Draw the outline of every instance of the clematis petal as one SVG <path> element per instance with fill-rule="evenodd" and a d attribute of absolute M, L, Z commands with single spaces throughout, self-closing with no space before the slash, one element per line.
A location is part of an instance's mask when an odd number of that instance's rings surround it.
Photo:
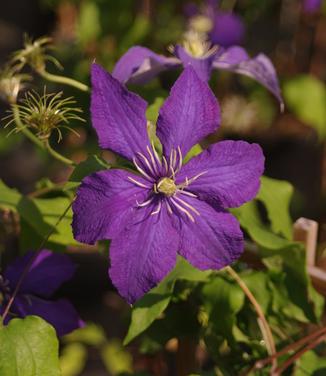
<path fill-rule="evenodd" d="M 212 43 L 226 48 L 234 45 L 241 44 L 244 38 L 245 34 L 245 28 L 244 24 L 242 20 L 238 15 L 228 12 L 221 12 L 219 11 L 212 17 L 213 27 L 209 35 Z"/>
<path fill-rule="evenodd" d="M 176 55 L 182 62 L 184 66 L 191 65 L 194 69 L 199 78 L 206 82 L 210 79 L 213 61 L 214 61 L 216 53 L 212 53 L 205 57 L 194 57 L 189 54 L 182 46 L 176 44 L 174 52 Z"/>
<path fill-rule="evenodd" d="M 94 244 L 97 240 L 110 239 L 117 235 L 123 228 L 126 223 L 132 218 L 135 207 L 137 207 L 137 199 L 140 203 L 145 200 L 146 196 L 151 188 L 146 180 L 128 171 L 112 169 L 95 173 L 83 179 L 81 184 L 77 191 L 77 197 L 72 206 L 73 212 L 73 220 L 72 225 L 74 236 L 78 241 L 90 244 Z M 149 189 L 144 188 L 148 185 Z M 133 179 L 132 182 L 129 178 Z"/>
<path fill-rule="evenodd" d="M 212 269 L 220 269 L 230 264 L 234 261 L 239 258 L 243 250 L 243 236 L 238 222 L 232 215 L 223 211 L 217 211 L 208 204 L 195 198 L 185 197 L 181 198 L 194 208 L 200 215 L 194 215 L 195 222 L 190 221 L 189 219 L 184 217 L 179 220 L 180 236 L 181 241 L 179 254 L 188 260 L 192 265 L 201 270 Z"/>
<path fill-rule="evenodd" d="M 217 100 L 207 84 L 201 80 L 195 72 L 193 67 L 187 66 L 182 73 L 172 88 L 169 96 L 161 108 L 157 123 L 157 134 L 163 146 L 165 156 L 168 157 L 172 149 L 180 148 L 184 157 L 191 147 L 218 128 L 220 121 L 220 109 Z"/>
<path fill-rule="evenodd" d="M 217 207 L 229 208 L 239 206 L 255 197 L 259 189 L 260 183 L 260 178 L 264 169 L 264 158 L 262 150 L 258 144 L 252 144 L 242 141 L 222 141 L 212 146 L 197 156 L 192 158 L 182 169 L 177 177 L 177 183 L 181 184 L 187 179 L 203 174 L 191 183 L 187 189 L 198 195 L 199 198 Z"/>
<path fill-rule="evenodd" d="M 246 58 L 246 51 L 238 47 L 232 47 L 216 58 L 213 64 L 213 68 L 226 70 L 247 76 L 257 81 L 272 93 L 278 100 L 280 102 L 281 108 L 283 111 L 284 105 L 276 72 L 271 60 L 265 55 L 261 53 L 253 58 Z M 240 59 L 242 54 L 243 60 Z M 238 56 L 238 60 L 234 58 Z"/>
<path fill-rule="evenodd" d="M 119 60 L 116 64 L 112 73 L 113 77 L 123 83 L 140 84 L 145 84 L 165 70 L 175 68 L 180 66 L 180 61 L 174 57 L 167 57 L 155 53 L 147 48 L 139 46 L 134 46 L 127 51 Z"/>
<path fill-rule="evenodd" d="M 85 324 L 81 319 L 72 304 L 66 299 L 60 299 L 56 301 L 50 301 L 44 300 L 32 295 L 18 295 L 15 300 L 11 310 L 11 313 L 23 318 L 29 315 L 35 315 L 41 317 L 55 328 L 59 337 L 65 335 L 76 329 L 83 327 Z"/>
<path fill-rule="evenodd" d="M 35 252 L 28 252 L 23 256 L 18 258 L 11 264 L 7 267 L 4 273 L 4 277 L 9 281 L 11 290 L 15 289 L 20 278 L 24 270 L 29 264 L 31 262 L 32 258 L 35 257 L 24 279 L 19 291 L 21 293 L 31 293 L 43 297 L 50 297 L 63 283 L 71 278 L 75 271 L 75 266 L 69 257 L 63 254 L 52 253 L 50 250 L 42 249 L 36 257 L 35 256 Z"/>
<path fill-rule="evenodd" d="M 172 226 L 170 217 L 166 210 L 164 203 L 159 214 L 151 215 L 151 211 L 156 207 L 139 209 L 136 217 L 133 223 L 129 226 L 116 238 L 111 241 L 110 252 L 111 266 L 109 273 L 113 283 L 117 288 L 120 294 L 131 304 L 140 298 L 148 291 L 160 282 L 168 272 L 172 270 L 176 261 L 176 255 L 179 245 L 179 235 Z"/>
<path fill-rule="evenodd" d="M 110 149 L 131 161 L 137 152 L 145 152 L 149 142 L 147 131 L 147 123 L 145 114 L 146 108 L 146 102 L 137 95 L 129 91 L 117 80 L 97 64 L 93 64 L 91 72 L 92 87 L 91 102 L 91 111 L 92 123 L 98 135 L 99 143 L 102 148 Z"/>

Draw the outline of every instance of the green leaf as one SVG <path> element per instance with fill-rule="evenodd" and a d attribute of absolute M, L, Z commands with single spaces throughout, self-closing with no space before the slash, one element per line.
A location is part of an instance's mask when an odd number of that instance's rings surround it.
<path fill-rule="evenodd" d="M 263 176 L 261 179 L 261 188 L 256 198 L 264 203 L 267 210 L 268 217 L 270 221 L 273 232 L 283 235 L 288 239 L 292 239 L 292 222 L 289 213 L 289 208 L 291 199 L 293 192 L 293 188 L 291 184 L 286 181 L 284 181 L 273 179 Z"/>
<path fill-rule="evenodd" d="M 101 159 L 100 157 L 95 155 L 90 155 L 86 160 L 79 163 L 73 171 L 69 179 L 70 182 L 75 182 L 79 183 L 83 178 L 95 172 L 108 169 L 110 167 L 105 160 Z"/>
<path fill-rule="evenodd" d="M 190 159 L 199 154 L 203 151 L 202 146 L 201 148 L 200 144 L 196 144 L 191 148 L 185 157 L 183 163 L 185 163 L 189 161 Z"/>
<path fill-rule="evenodd" d="M 103 361 L 110 375 L 117 375 L 121 373 L 131 373 L 133 369 L 132 368 L 132 358 L 131 354 L 124 349 L 119 339 L 114 339 L 107 343 L 102 350 L 101 353 Z"/>
<path fill-rule="evenodd" d="M 289 241 L 275 234 L 266 226 L 262 222 L 260 218 L 259 212 L 255 201 L 250 202 L 245 204 L 238 208 L 231 209 L 230 211 L 236 216 L 239 221 L 241 225 L 248 233 L 253 240 L 259 245 L 265 248 L 269 249 L 273 249 L 277 250 L 286 247 L 289 243 Z"/>
<path fill-rule="evenodd" d="M 283 87 L 283 92 L 286 104 L 294 113 L 298 118 L 312 127 L 315 128 L 320 138 L 324 138 L 326 135 L 326 89 L 324 83 L 313 76 L 305 75 L 300 76 L 286 82 Z"/>
<path fill-rule="evenodd" d="M 84 345 L 77 343 L 72 343 L 64 347 L 62 354 L 60 358 L 60 367 L 62 376 L 77 376 L 81 373 L 85 366 L 86 362 L 87 354 L 87 350 Z"/>
<path fill-rule="evenodd" d="M 164 98 L 162 97 L 157 97 L 151 105 L 149 105 L 146 111 L 146 119 L 156 124 L 158 118 L 159 112 L 160 109 L 164 101 Z"/>
<path fill-rule="evenodd" d="M 210 320 L 215 332 L 227 339 L 231 343 L 234 339 L 234 330 L 236 323 L 236 315 L 240 310 L 244 304 L 245 296 L 240 287 L 235 283 L 229 281 L 218 275 L 216 275 L 212 280 L 203 287 L 204 304 Z"/>
<path fill-rule="evenodd" d="M 81 328 L 78 329 L 69 334 L 64 337 L 65 342 L 80 342 L 88 345 L 100 347 L 106 340 L 106 336 L 104 331 L 103 328 L 95 324 L 90 322 L 85 327 Z"/>
<path fill-rule="evenodd" d="M 22 197 L 20 193 L 15 189 L 12 189 L 8 187 L 4 184 L 2 180 L 0 180 L 0 208 L 15 210 L 17 204 L 21 198 Z"/>
<path fill-rule="evenodd" d="M 177 280 L 185 280 L 189 281 L 202 282 L 206 281 L 211 273 L 210 271 L 200 271 L 191 266 L 187 261 L 180 257 L 176 266 L 172 272 L 156 287 L 153 289 L 134 305 L 131 317 L 131 321 L 128 332 L 124 340 L 124 345 L 128 344 L 131 341 L 137 336 L 148 328 L 153 322 L 156 319 L 162 314 L 169 304 L 171 299 L 174 287 Z"/>
<path fill-rule="evenodd" d="M 136 18 L 133 24 L 126 34 L 124 36 L 120 43 L 120 46 L 121 50 L 125 50 L 138 43 L 142 42 L 145 36 L 149 33 L 151 24 L 148 18 L 140 14 L 136 17 Z"/>
<path fill-rule="evenodd" d="M 28 316 L 24 319 L 12 319 L 9 324 L 0 329 L 0 375 L 5 376 L 55 376 L 60 375 L 58 352 L 58 341 L 53 327 L 40 318 L 35 316 Z"/>
<path fill-rule="evenodd" d="M 300 357 L 296 363 L 294 372 L 293 376 L 305 376 L 309 375 L 314 376 L 322 376 L 326 374 L 326 358 L 318 356 L 314 351 L 308 351 Z"/>

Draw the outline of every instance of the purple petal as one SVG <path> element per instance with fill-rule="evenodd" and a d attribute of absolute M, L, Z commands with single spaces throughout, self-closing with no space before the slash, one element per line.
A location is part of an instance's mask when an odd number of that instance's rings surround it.
<path fill-rule="evenodd" d="M 191 56 L 182 46 L 178 45 L 177 44 L 174 51 L 177 57 L 181 60 L 184 67 L 191 65 L 194 69 L 200 79 L 207 82 L 210 78 L 212 67 L 213 62 L 215 58 L 216 53 L 209 54 L 207 57 L 199 57 L 201 58 Z"/>
<path fill-rule="evenodd" d="M 81 319 L 72 304 L 66 299 L 60 299 L 56 301 L 47 301 L 31 295 L 18 295 L 15 300 L 10 313 L 16 314 L 23 318 L 29 315 L 35 315 L 41 317 L 55 328 L 59 337 L 67 334 L 74 330 L 84 326 L 85 324 Z"/>
<path fill-rule="evenodd" d="M 220 269 L 230 264 L 239 258 L 243 250 L 243 236 L 238 222 L 231 214 L 221 211 L 217 211 L 208 204 L 195 198 L 185 197 L 181 197 L 184 201 L 198 211 L 199 215 L 194 215 L 195 222 L 190 221 L 187 217 L 180 221 L 180 233 L 181 243 L 179 253 L 185 258 L 195 267 L 201 270 L 212 269 Z"/>
<path fill-rule="evenodd" d="M 322 0 L 303 0 L 303 8 L 305 12 L 311 13 L 316 12 L 320 9 L 322 4 Z"/>
<path fill-rule="evenodd" d="M 44 249 L 37 254 L 36 258 L 33 260 L 28 272 L 24 279 L 19 291 L 21 293 L 29 293 L 38 295 L 42 297 L 50 297 L 63 283 L 71 278 L 75 271 L 75 266 L 68 256 L 62 254 L 52 253 L 51 251 Z M 35 255 L 35 252 L 29 252 L 23 256 L 18 258 L 11 264 L 7 268 L 4 274 L 5 279 L 9 280 L 11 290 L 14 290 L 22 273 Z"/>
<path fill-rule="evenodd" d="M 174 266 L 176 261 L 176 254 L 179 247 L 179 237 L 177 232 L 172 226 L 170 218 L 166 211 L 164 203 L 159 214 L 151 215 L 151 211 L 156 208 L 142 208 L 138 210 L 136 220 L 117 237 L 111 242 L 110 251 L 111 266 L 109 273 L 113 283 L 117 288 L 120 294 L 131 304 L 140 298 L 148 291 L 159 283 Z"/>
<path fill-rule="evenodd" d="M 242 141 L 222 141 L 212 146 L 197 156 L 192 158 L 182 169 L 177 177 L 177 183 L 179 184 L 199 174 L 203 173 L 200 177 L 191 183 L 187 189 L 199 196 L 199 198 L 217 207 L 229 208 L 239 206 L 255 197 L 259 189 L 260 183 L 260 178 L 264 169 L 264 157 L 261 149 L 258 144 L 252 144 Z"/>
<path fill-rule="evenodd" d="M 118 81 L 97 64 L 93 64 L 91 75 L 92 82 L 91 109 L 92 123 L 98 135 L 99 143 L 102 148 L 107 148 L 112 150 L 131 161 L 137 152 L 145 152 L 149 141 L 147 131 L 147 123 L 145 114 L 146 108 L 146 102 L 137 95 L 129 91 Z"/>
<path fill-rule="evenodd" d="M 216 58 L 213 64 L 214 68 L 226 70 L 247 76 L 257 81 L 270 91 L 279 101 L 283 110 L 284 104 L 276 72 L 274 67 L 270 59 L 262 53 L 251 59 L 246 57 L 247 55 L 243 49 L 242 53 L 240 47 L 236 47 L 238 51 L 228 50 L 223 54 Z M 236 63 L 235 61 L 238 54 L 238 60 Z M 241 54 L 244 58 L 241 62 Z"/>
<path fill-rule="evenodd" d="M 226 49 L 222 48 L 219 50 L 219 54 L 216 57 L 214 64 L 215 67 L 218 62 L 219 68 L 223 69 L 224 66 L 226 68 L 225 69 L 231 65 L 236 65 L 242 62 L 242 61 L 246 61 L 250 59 L 250 57 L 244 48 L 238 46 L 234 46 Z"/>
<path fill-rule="evenodd" d="M 169 58 L 155 53 L 147 48 L 139 46 L 134 46 L 127 51 L 119 60 L 116 64 L 112 74 L 116 79 L 123 83 L 144 84 L 160 74 L 162 72 L 168 69 L 176 68 L 180 65 L 180 61 L 173 57 Z"/>
<path fill-rule="evenodd" d="M 172 149 L 180 148 L 184 157 L 192 146 L 196 144 L 205 137 L 213 132 L 218 128 L 220 121 L 220 111 L 218 102 L 208 85 L 199 78 L 192 67 L 188 66 L 184 70 L 172 88 L 169 96 L 161 108 L 157 123 L 157 134 L 161 141 L 164 149 L 164 154 L 168 157 Z"/>
<path fill-rule="evenodd" d="M 217 12 L 212 19 L 213 23 L 213 28 L 210 34 L 210 38 L 212 43 L 226 48 L 235 45 L 242 43 L 245 35 L 245 27 L 240 17 L 232 13 L 224 12 Z"/>
<path fill-rule="evenodd" d="M 140 184 L 148 185 L 148 182 L 142 178 L 128 171 L 111 169 L 112 170 L 101 171 L 84 178 L 77 192 L 77 197 L 73 204 L 73 222 L 72 224 L 74 236 L 78 241 L 90 244 L 94 244 L 98 240 L 109 239 L 117 235 L 123 229 L 125 225 L 132 217 L 137 200 L 140 202 L 144 201 L 148 191 L 129 180 L 128 177 L 132 178 Z"/>

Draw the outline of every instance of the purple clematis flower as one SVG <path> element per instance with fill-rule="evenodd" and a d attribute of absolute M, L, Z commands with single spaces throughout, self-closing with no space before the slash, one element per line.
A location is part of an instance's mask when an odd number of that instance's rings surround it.
<path fill-rule="evenodd" d="M 238 206 L 253 198 L 259 189 L 259 181 L 264 167 L 264 157 L 259 145 L 240 141 L 224 141 L 212 146 L 183 165 L 183 160 L 190 148 L 219 127 L 220 111 L 216 98 L 206 83 L 200 80 L 191 65 L 186 68 L 174 85 L 169 96 L 160 110 L 157 126 L 157 134 L 163 146 L 163 156 L 159 156 L 147 134 L 146 102 L 123 85 L 98 65 L 93 64 L 91 75 L 92 84 L 91 107 L 92 122 L 98 136 L 100 146 L 116 152 L 133 163 L 138 174 L 128 170 L 114 169 L 97 172 L 85 178 L 78 189 L 73 208 L 74 213 L 72 226 L 75 238 L 79 241 L 92 244 L 101 239 L 111 239 L 110 253 L 111 265 L 109 272 L 111 278 L 120 293 L 129 303 L 133 303 L 165 277 L 174 267 L 177 254 L 183 256 L 194 266 L 202 270 L 222 268 L 230 264 L 241 255 L 243 248 L 243 235 L 236 219 L 227 212 L 226 208 Z"/>
<path fill-rule="evenodd" d="M 84 322 L 81 320 L 72 304 L 66 299 L 61 299 L 54 301 L 48 300 L 61 285 L 72 277 L 75 271 L 75 266 L 67 256 L 62 254 L 56 254 L 44 248 L 36 257 L 33 261 L 26 276 L 23 281 L 11 307 L 8 315 L 5 319 L 5 325 L 13 318 L 18 317 L 24 318 L 29 315 L 35 315 L 41 317 L 52 325 L 56 329 L 58 336 L 62 336 L 80 327 L 84 326 Z M 17 285 L 18 281 L 24 270 L 31 260 L 35 256 L 35 252 L 29 252 L 23 256 L 18 258 L 11 264 L 6 269 L 2 276 L 0 276 L 0 293 L 2 296 L 2 301 L 0 307 L 1 312 L 3 313 L 8 302 Z"/>
<path fill-rule="evenodd" d="M 251 59 L 243 47 L 236 46 L 225 48 L 213 46 L 208 42 L 203 39 L 201 35 L 194 33 L 188 33 L 183 45 L 177 45 L 173 50 L 175 57 L 166 57 L 155 53 L 147 48 L 139 46 L 135 46 L 129 49 L 120 59 L 116 64 L 112 74 L 117 79 L 121 82 L 127 84 L 143 84 L 149 81 L 163 71 L 189 65 L 193 66 L 198 76 L 205 81 L 209 80 L 213 69 L 229 71 L 247 76 L 257 81 L 270 91 L 278 100 L 283 108 L 283 102 L 276 72 L 272 63 L 268 57 L 261 53 Z"/>
<path fill-rule="evenodd" d="M 322 0 L 303 0 L 303 7 L 304 11 L 308 13 L 312 13 L 316 12 L 320 9 L 322 4 Z"/>

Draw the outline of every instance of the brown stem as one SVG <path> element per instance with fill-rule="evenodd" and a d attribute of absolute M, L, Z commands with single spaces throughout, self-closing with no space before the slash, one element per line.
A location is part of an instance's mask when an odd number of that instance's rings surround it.
<path fill-rule="evenodd" d="M 285 361 L 280 367 L 275 370 L 275 376 L 281 375 L 288 367 L 298 359 L 306 352 L 312 349 L 318 345 L 318 344 L 326 339 L 326 334 L 324 334 L 317 338 L 312 342 L 305 347 L 304 347 L 292 356 Z"/>
<path fill-rule="evenodd" d="M 277 358 L 301 346 L 303 346 L 308 342 L 315 339 L 315 338 L 323 335 L 326 334 L 326 327 L 317 330 L 302 338 L 297 341 L 286 346 L 281 350 L 277 352 L 269 357 L 262 360 L 257 361 L 252 369 L 252 370 L 256 369 L 260 369 L 262 368 L 273 361 L 273 359 Z"/>

